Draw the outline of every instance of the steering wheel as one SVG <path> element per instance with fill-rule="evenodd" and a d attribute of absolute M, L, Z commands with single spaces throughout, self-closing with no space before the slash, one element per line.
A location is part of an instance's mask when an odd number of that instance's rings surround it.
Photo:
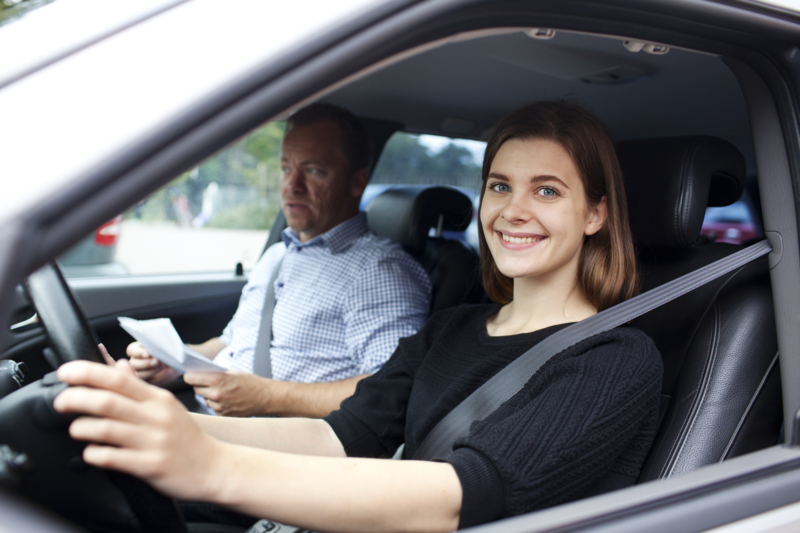
<path fill-rule="evenodd" d="M 104 363 L 104 360 L 98 348 L 98 340 L 95 332 L 88 322 L 80 305 L 56 263 L 52 261 L 30 275 L 25 284 L 25 288 L 34 306 L 46 333 L 58 364 L 81 359 Z"/>
<path fill-rule="evenodd" d="M 67 431 L 68 424 L 76 417 L 56 413 L 52 407 L 53 400 L 67 385 L 58 381 L 53 371 L 44 377 L 0 399 L 0 442 L 28 455 L 33 466 L 23 477 L 17 488 L 19 492 L 92 530 L 138 533 L 146 531 L 163 532 L 187 532 L 187 527 L 175 501 L 161 494 L 139 479 L 118 472 L 106 471 L 86 465 L 81 458 L 85 444 L 71 439 Z M 104 363 L 95 334 L 57 264 L 53 262 L 32 273 L 24 285 L 43 326 L 58 364 L 81 359 Z"/>

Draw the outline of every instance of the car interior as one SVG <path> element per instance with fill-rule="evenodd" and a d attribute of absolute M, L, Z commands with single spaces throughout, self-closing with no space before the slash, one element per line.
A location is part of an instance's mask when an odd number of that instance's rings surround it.
<path fill-rule="evenodd" d="M 736 76 L 723 57 L 659 43 L 559 29 L 504 27 L 451 35 L 380 63 L 315 96 L 313 100 L 341 105 L 363 118 L 374 140 L 376 161 L 393 132 L 442 135 L 456 139 L 485 140 L 493 124 L 507 112 L 531 100 L 569 98 L 584 103 L 602 118 L 615 140 L 624 175 L 643 292 L 749 246 L 712 242 L 700 235 L 706 208 L 730 205 L 746 195 L 757 227 L 762 229 L 755 158 L 749 113 Z M 784 419 L 770 263 L 765 256 L 632 321 L 655 341 L 665 366 L 659 431 L 638 482 L 667 478 L 781 443 L 784 439 Z M 76 278 L 69 281 L 91 326 L 112 354 L 122 355 L 131 339 L 118 327 L 117 315 L 143 319 L 168 316 L 186 342 L 204 341 L 210 331 L 219 334 L 235 311 L 246 274 L 227 273 Z M 420 185 L 411 181 L 390 186 L 365 207 L 371 229 L 400 243 L 425 267 L 434 285 L 431 312 L 460 304 L 487 301 L 481 287 L 478 251 L 442 233 L 464 231 L 474 218 L 474 201 L 453 187 Z M 20 287 L 11 321 L 15 326 L 1 359 L 23 363 L 26 384 L 43 377 L 61 362 L 39 324 L 25 322 L 40 307 Z M 42 478 L 27 479 L 22 472 L 17 490 L 74 519 L 99 511 L 90 505 L 58 503 Z M 94 526 L 136 530 L 116 512 L 100 515 Z M 56 474 L 94 494 L 79 469 L 64 467 Z M 265 246 L 277 241 L 286 221 L 278 214 Z M 117 492 L 103 500 L 117 510 L 124 506 Z M 92 483 L 105 487 L 101 473 L 93 473 Z M 18 387 L 17 380 L 1 387 L 5 394 Z M 309 101 L 287 108 L 278 120 Z M 187 390 L 178 383 L 171 385 L 176 393 Z M 143 511 L 129 504 L 141 522 Z"/>

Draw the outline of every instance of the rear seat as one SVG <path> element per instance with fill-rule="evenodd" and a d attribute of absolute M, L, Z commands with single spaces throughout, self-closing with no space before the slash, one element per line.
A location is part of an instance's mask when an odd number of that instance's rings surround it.
<path fill-rule="evenodd" d="M 478 266 L 478 255 L 459 241 L 441 237 L 444 231 L 460 232 L 465 230 L 472 220 L 473 208 L 469 198 L 455 188 L 436 186 L 430 187 L 409 185 L 391 187 L 372 200 L 366 209 L 370 229 L 377 234 L 390 238 L 399 243 L 422 264 L 431 278 L 433 289 L 431 308 L 432 312 L 463 303 L 476 303 L 482 301 L 484 296 Z M 428 236 L 433 227 L 436 235 Z"/>

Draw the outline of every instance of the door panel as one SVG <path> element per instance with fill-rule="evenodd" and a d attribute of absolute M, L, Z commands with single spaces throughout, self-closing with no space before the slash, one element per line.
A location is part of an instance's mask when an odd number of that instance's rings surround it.
<path fill-rule="evenodd" d="M 73 279 L 68 281 L 78 297 L 90 322 L 97 332 L 100 340 L 114 357 L 124 356 L 125 348 L 133 339 L 118 326 L 117 316 L 126 316 L 139 319 L 169 317 L 185 342 L 198 343 L 220 334 L 236 310 L 241 291 L 248 277 L 225 273 L 196 274 Z M 11 343 L 1 358 L 25 362 L 31 373 L 32 380 L 51 370 L 40 354 L 46 343 L 41 325 L 34 325 L 16 329 L 11 335 Z M 15 324 L 31 316 L 33 312 L 21 288 L 18 287 L 13 315 Z"/>

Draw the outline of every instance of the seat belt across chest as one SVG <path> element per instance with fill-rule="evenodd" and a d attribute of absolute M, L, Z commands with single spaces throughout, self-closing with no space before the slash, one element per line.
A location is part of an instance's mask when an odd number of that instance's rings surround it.
<path fill-rule="evenodd" d="M 271 358 L 270 354 L 272 335 L 272 323 L 273 313 L 276 301 L 275 284 L 280 273 L 282 263 L 285 256 L 286 251 L 276 265 L 267 284 L 267 287 L 256 344 L 254 352 L 254 362 L 253 373 L 264 378 L 272 378 Z"/>
<path fill-rule="evenodd" d="M 753 245 L 614 306 L 554 333 L 534 346 L 501 370 L 472 393 L 442 419 L 437 424 L 425 438 L 413 458 L 423 460 L 445 459 L 451 452 L 456 440 L 467 435 L 473 421 L 482 420 L 521 390 L 539 368 L 555 355 L 589 337 L 615 328 L 726 274 L 772 251 L 767 239 Z"/>

